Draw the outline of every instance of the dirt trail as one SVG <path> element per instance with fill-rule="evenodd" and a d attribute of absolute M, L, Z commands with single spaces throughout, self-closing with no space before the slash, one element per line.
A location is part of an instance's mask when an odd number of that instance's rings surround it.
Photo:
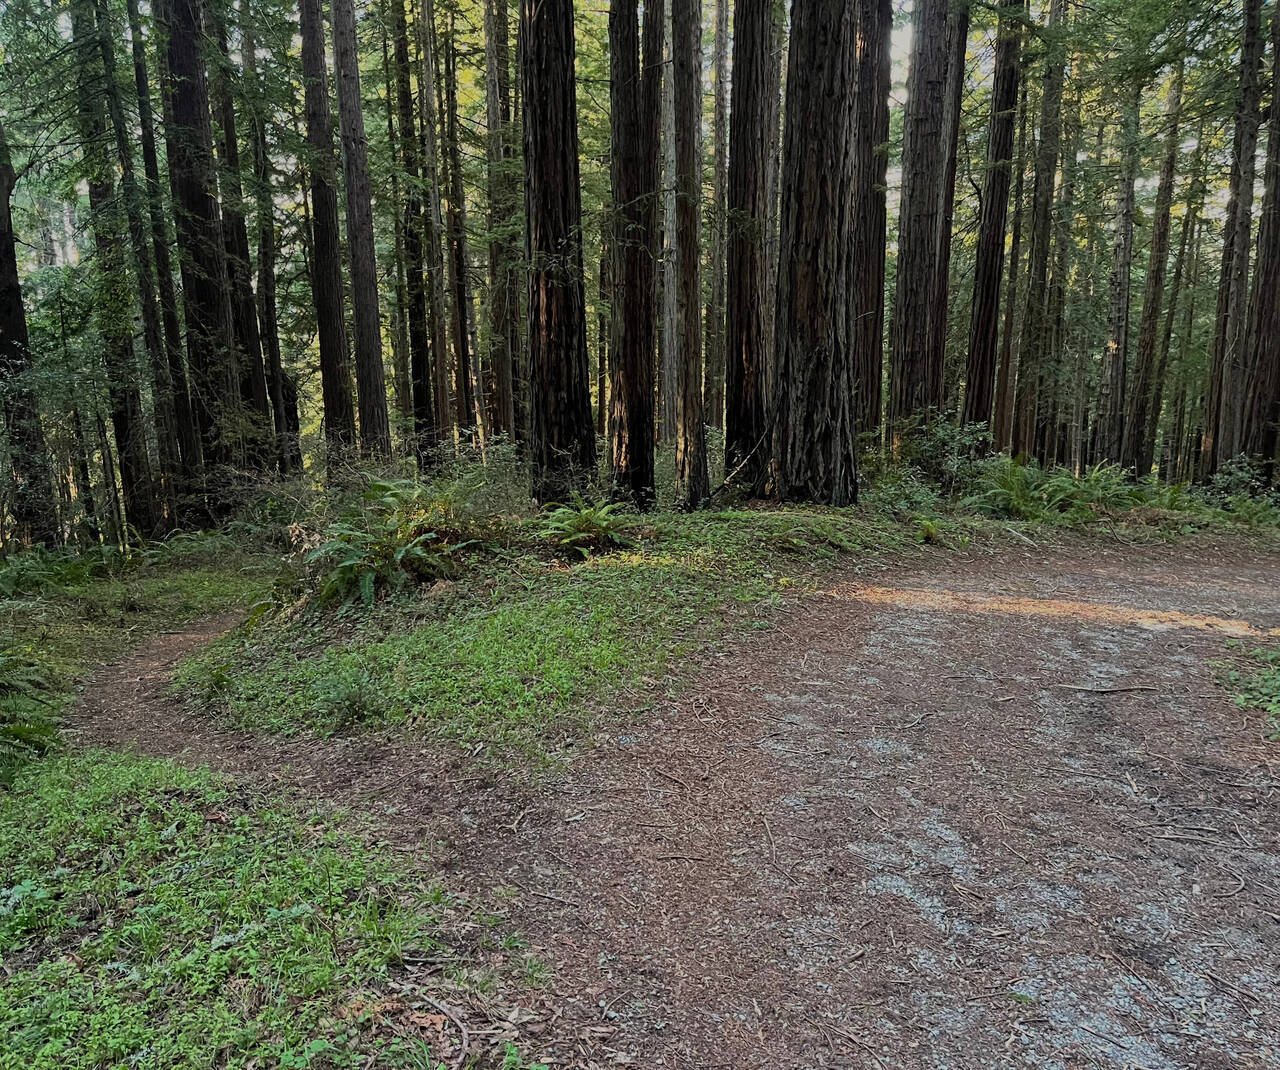
<path fill-rule="evenodd" d="M 1280 1066 L 1280 744 L 1265 742 L 1258 717 L 1236 709 L 1213 680 L 1227 638 L 1275 635 L 1280 627 L 1280 556 L 1244 551 L 1124 547 L 1092 541 L 1059 550 L 940 556 L 907 571 L 852 570 L 773 629 L 707 661 L 692 688 L 642 726 L 620 730 L 537 794 L 403 737 L 332 741 L 255 739 L 211 726 L 163 697 L 170 665 L 205 635 L 163 637 L 90 686 L 77 729 L 84 739 L 209 763 L 250 781 L 321 796 L 371 811 L 395 840 L 430 857 L 453 886 L 508 889 L 515 921 L 552 962 L 562 1020 L 526 1042 L 562 1066 L 632 1064 L 645 1067 L 1116 1068 L 1120 1070 Z"/>

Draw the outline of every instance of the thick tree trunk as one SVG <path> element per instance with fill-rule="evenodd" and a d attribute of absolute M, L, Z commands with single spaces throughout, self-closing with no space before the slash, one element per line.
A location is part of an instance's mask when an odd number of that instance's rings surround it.
<path fill-rule="evenodd" d="M 1264 176 L 1264 198 L 1259 229 L 1257 262 L 1248 317 L 1245 403 L 1242 431 L 1242 450 L 1264 461 L 1270 475 L 1274 476 L 1280 409 L 1280 6 L 1273 10 L 1271 31 L 1273 63 L 1273 93 L 1270 108 L 1267 161 Z"/>
<path fill-rule="evenodd" d="M 309 163 L 311 183 L 312 219 L 311 279 L 319 343 L 326 444 L 338 454 L 355 446 L 355 412 L 346 332 L 332 118 L 330 111 L 322 0 L 299 0 L 307 140 L 311 156 Z"/>
<path fill-rule="evenodd" d="M 77 0 L 71 10 L 72 34 L 78 53 L 78 118 L 85 178 L 88 188 L 95 253 L 95 317 L 101 337 L 113 431 L 116 440 L 126 520 L 129 529 L 145 540 L 160 527 L 147 447 L 145 423 L 132 338 L 132 295 L 126 264 L 125 241 L 113 181 L 115 169 L 108 156 L 108 122 L 103 110 L 102 69 L 92 0 Z"/>
<path fill-rule="evenodd" d="M 145 44 L 142 31 L 138 0 L 127 0 L 135 84 L 146 188 L 146 199 L 151 242 L 163 326 L 165 351 L 172 391 L 172 404 L 183 479 L 188 486 L 194 484 L 203 466 L 203 453 L 199 427 L 194 417 L 178 312 L 178 302 L 170 254 L 170 245 L 161 185 Z"/>
<path fill-rule="evenodd" d="M 477 428 L 477 411 L 472 379 L 470 337 L 471 303 L 466 232 L 465 197 L 461 160 L 457 94 L 457 56 L 453 13 L 450 9 L 444 56 L 444 107 L 447 187 L 446 239 L 449 251 L 449 283 L 453 304 L 452 315 L 456 417 L 459 431 Z"/>
<path fill-rule="evenodd" d="M 596 454 L 590 408 L 581 235 L 582 228 L 575 79 L 575 49 L 572 0 L 521 0 L 527 252 L 530 266 L 529 297 L 530 452 L 533 470 L 533 497 L 542 502 L 565 499 L 572 490 L 585 488 L 595 468 Z"/>
<path fill-rule="evenodd" d="M 383 459 L 391 454 L 391 442 L 381 338 L 381 328 L 367 144 L 362 105 L 355 17 L 353 0 L 331 0 L 335 67 L 345 186 L 347 238 L 350 255 L 354 354 L 361 453 Z"/>
<path fill-rule="evenodd" d="M 1020 73 L 1021 14 L 1024 0 L 1005 0 L 1001 7 L 995 54 L 995 67 L 987 141 L 986 168 L 983 183 L 979 229 L 975 257 L 971 315 L 962 424 L 990 423 L 993 413 L 1001 291 L 1005 259 L 1005 245 Z"/>
<path fill-rule="evenodd" d="M 891 76 L 890 51 L 893 15 L 892 0 L 858 0 L 858 80 L 855 105 L 854 216 L 855 237 L 851 275 L 851 343 L 854 348 L 856 392 L 855 405 L 855 427 L 858 434 L 879 439 L 882 401 L 885 265 L 887 223 L 886 190 L 890 112 L 889 97 Z"/>
<path fill-rule="evenodd" d="M 220 218 L 200 0 L 166 0 L 162 8 L 167 18 L 167 116 L 168 168 L 176 222 L 193 411 L 201 433 L 203 458 L 217 465 L 234 461 L 242 418 L 232 325 L 233 313 L 226 254 Z"/>
<path fill-rule="evenodd" d="M 937 264 L 939 227 L 945 171 L 944 152 L 944 119 L 948 65 L 947 0 L 918 0 L 913 9 L 913 31 L 903 138 L 902 183 L 895 298 L 890 355 L 890 420 L 895 438 L 906 430 L 908 425 L 942 406 L 930 362 L 929 340 L 931 303 Z"/>
<path fill-rule="evenodd" d="M 389 157 L 393 164 L 390 176 L 390 199 L 393 215 L 393 283 L 394 299 L 390 316 L 391 374 L 396 415 L 393 427 L 410 456 L 414 455 L 412 426 L 413 404 L 409 362 L 408 331 L 408 300 L 404 242 L 404 218 L 402 212 L 402 177 L 399 166 L 401 160 L 400 141 L 396 129 L 396 77 L 392 72 L 390 35 L 392 28 L 387 25 L 388 6 L 385 2 L 380 5 L 383 24 L 380 28 L 383 82 L 386 90 L 383 100 Z"/>
<path fill-rule="evenodd" d="M 16 236 L 12 225 L 11 196 L 17 179 L 3 125 L 0 125 L 0 391 L 9 443 L 8 453 L 13 495 L 11 507 L 19 537 L 28 543 L 52 546 L 58 541 L 58 527 L 51 471 L 35 391 L 26 378 L 32 364 L 27 326 L 16 256 Z"/>
<path fill-rule="evenodd" d="M 1223 231 L 1223 251 L 1206 406 L 1206 425 L 1200 453 L 1201 478 L 1207 478 L 1239 451 L 1244 384 L 1242 380 L 1252 230 L 1251 221 L 1260 115 L 1260 91 L 1259 76 L 1263 47 L 1261 28 L 1261 0 L 1243 0 L 1243 25 L 1241 43 L 1241 63 L 1227 213 Z"/>
<path fill-rule="evenodd" d="M 1183 61 L 1179 59 L 1172 74 L 1164 108 L 1165 138 L 1154 211 L 1144 297 L 1140 321 L 1133 377 L 1129 395 L 1121 462 L 1141 478 L 1150 474 L 1153 461 L 1148 445 L 1148 427 L 1151 422 L 1156 391 L 1157 339 L 1165 293 L 1171 230 L 1171 214 L 1176 167 L 1180 141 L 1179 124 L 1183 83 Z"/>
<path fill-rule="evenodd" d="M 1027 272 L 1027 291 L 1018 358 L 1017 379 L 1014 400 L 1011 448 L 1016 456 L 1033 450 L 1040 376 L 1048 343 L 1048 264 L 1052 238 L 1051 227 L 1061 131 L 1061 104 L 1064 74 L 1065 50 L 1062 34 L 1064 0 L 1052 0 L 1049 13 L 1048 42 L 1041 108 L 1040 135 L 1036 159 Z"/>
<path fill-rule="evenodd" d="M 660 285 L 660 367 L 658 381 L 658 428 L 661 441 L 670 444 L 676 437 L 678 418 L 678 391 L 680 358 L 680 341 L 677 329 L 678 314 L 677 309 L 678 279 L 675 105 L 674 82 L 674 41 L 672 0 L 663 0 L 666 61 L 663 65 L 660 123 L 660 148 L 662 160 L 662 187 L 663 191 L 661 280 Z"/>
<path fill-rule="evenodd" d="M 726 196 L 728 153 L 728 113 L 730 90 L 728 65 L 729 49 L 729 0 L 715 0 L 715 34 L 713 47 L 712 70 L 714 86 L 712 132 L 713 148 L 712 193 L 709 225 L 710 243 L 706 263 L 710 277 L 705 339 L 705 407 L 707 424 L 717 428 L 724 428 L 726 360 L 725 350 L 726 296 Z"/>
<path fill-rule="evenodd" d="M 507 0 L 485 0 L 484 17 L 486 60 L 486 111 L 488 124 L 489 238 L 488 357 L 493 379 L 489 414 L 490 432 L 496 435 L 513 435 L 515 430 L 514 357 L 513 346 L 519 343 L 512 330 L 519 313 L 517 253 L 509 230 L 519 211 L 513 160 L 508 9 Z"/>
<path fill-rule="evenodd" d="M 247 0 L 242 0 L 241 15 L 243 31 L 242 52 L 247 84 L 252 130 L 252 160 L 257 232 L 257 303 L 263 353 L 275 435 L 275 453 L 281 472 L 285 474 L 301 468 L 301 449 L 297 437 L 289 432 L 285 394 L 285 379 L 280 348 L 276 290 L 276 241 L 273 184 L 274 173 L 267 140 L 267 106 L 258 77 L 256 58 L 256 43 Z"/>
<path fill-rule="evenodd" d="M 406 191 L 402 225 L 404 246 L 406 283 L 406 313 L 412 398 L 414 454 L 420 470 L 429 466 L 438 438 L 432 394 L 433 384 L 423 241 L 424 205 L 418 156 L 419 138 L 414 114 L 406 0 L 391 0 L 393 15 L 395 82 L 400 158 L 406 177 Z"/>
<path fill-rule="evenodd" d="M 1122 161 L 1116 198 L 1113 252 L 1109 289 L 1108 329 L 1103 356 L 1098 405 L 1098 461 L 1117 462 L 1121 461 L 1130 329 L 1131 272 L 1134 237 L 1134 194 L 1137 164 L 1139 88 L 1131 89 L 1131 100 L 1125 102 L 1122 126 Z"/>
<path fill-rule="evenodd" d="M 642 37 L 637 26 L 637 0 L 612 0 L 609 19 L 611 77 L 611 181 L 614 204 L 610 360 L 610 456 L 614 494 L 644 511 L 655 501 L 654 460 L 655 436 L 654 385 L 657 229 L 662 68 L 663 2 L 646 2 Z"/>
<path fill-rule="evenodd" d="M 853 243 L 852 194 L 857 50 L 856 11 L 819 0 L 795 0 L 792 11 L 786 102 L 783 197 L 776 335 L 778 362 L 774 445 L 778 497 L 842 506 L 857 502 L 857 481 L 854 406 L 856 390 L 848 303 L 851 299 L 850 263 Z"/>
<path fill-rule="evenodd" d="M 232 80 L 233 70 L 228 50 L 226 28 L 220 13 L 208 5 L 204 12 L 209 34 L 216 43 L 218 54 L 212 85 L 220 136 L 216 145 L 220 162 L 220 183 L 223 231 L 233 311 L 233 336 L 235 341 L 240 393 L 252 422 L 244 438 L 245 456 L 256 467 L 271 466 L 274 460 L 274 440 L 271 432 L 272 414 L 263 359 L 256 304 L 251 283 L 251 266 Z"/>
<path fill-rule="evenodd" d="M 775 214 L 769 196 L 769 169 L 772 152 L 770 115 L 777 108 L 779 67 L 772 54 L 774 39 L 774 0 L 736 0 L 734 16 L 734 44 L 730 147 L 727 181 L 727 221 L 726 411 L 725 474 L 757 495 L 764 494 L 771 450 L 767 417 L 766 376 L 772 339 L 768 335 L 768 314 L 774 282 L 768 275 L 767 245 Z"/>
<path fill-rule="evenodd" d="M 178 522 L 177 483 L 181 467 L 171 376 L 165 350 L 152 253 L 148 238 L 145 208 L 135 173 L 131 132 L 127 129 L 116 64 L 115 34 L 106 0 L 96 0 L 95 11 L 98 48 L 104 77 L 103 92 L 115 142 L 119 164 L 121 187 L 133 260 L 143 327 L 143 340 L 151 378 L 157 449 L 156 489 L 159 496 L 155 518 L 157 530 L 169 530 Z"/>
<path fill-rule="evenodd" d="M 699 508 L 709 493 L 703 386 L 700 264 L 701 234 L 701 21 L 699 0 L 670 0 L 672 9 L 673 71 L 677 213 L 676 218 L 676 334 L 679 348 L 676 450 L 676 500 L 683 509 Z"/>

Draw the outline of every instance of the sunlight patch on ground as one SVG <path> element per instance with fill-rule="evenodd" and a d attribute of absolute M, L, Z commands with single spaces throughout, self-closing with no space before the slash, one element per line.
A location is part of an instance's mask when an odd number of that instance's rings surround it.
<path fill-rule="evenodd" d="M 1186 629 L 1212 631 L 1238 638 L 1280 638 L 1280 628 L 1265 629 L 1257 627 L 1245 620 L 1128 606 L 1049 598 L 1028 598 L 931 589 L 906 589 L 848 584 L 842 584 L 823 592 L 828 596 L 878 605 L 931 610 L 1079 619 L 1122 625 L 1134 625 L 1152 630 Z"/>

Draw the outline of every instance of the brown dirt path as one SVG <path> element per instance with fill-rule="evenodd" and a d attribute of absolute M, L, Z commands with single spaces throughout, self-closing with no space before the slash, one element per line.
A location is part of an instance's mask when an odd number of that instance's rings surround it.
<path fill-rule="evenodd" d="M 203 761 L 252 782 L 320 797 L 371 812 L 395 843 L 430 858 L 450 885 L 491 889 L 554 967 L 559 1022 L 528 1025 L 526 1045 L 557 1065 L 673 1067 L 1103 1068 L 1280 1067 L 1280 745 L 1266 741 L 1258 717 L 1234 708 L 1213 678 L 1227 637 L 1264 637 L 1280 628 L 1280 555 L 1252 551 L 1126 547 L 1092 540 L 1059 549 L 940 555 L 904 571 L 849 571 L 823 595 L 801 602 L 780 626 L 706 660 L 691 688 L 640 726 L 616 730 L 569 771 L 535 790 L 399 735 L 331 741 L 256 739 L 218 728 L 163 696 L 171 664 L 226 622 L 212 622 L 203 634 L 164 637 L 103 674 L 88 690 L 76 727 L 83 740 Z"/>

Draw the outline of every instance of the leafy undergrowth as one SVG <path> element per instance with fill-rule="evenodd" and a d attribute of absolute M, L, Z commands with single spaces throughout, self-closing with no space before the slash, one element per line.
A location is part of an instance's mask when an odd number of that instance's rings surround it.
<path fill-rule="evenodd" d="M 1280 648 L 1256 648 L 1246 651 L 1244 659 L 1227 671 L 1227 684 L 1240 708 L 1258 710 L 1266 717 L 1272 739 L 1280 741 Z"/>
<path fill-rule="evenodd" d="M 340 731 L 368 724 L 406 724 L 483 749 L 549 754 L 578 739 L 602 709 L 621 709 L 668 676 L 674 660 L 732 630 L 765 626 L 785 593 L 812 585 L 822 566 L 839 555 L 870 554 L 912 546 L 917 529 L 845 511 L 785 509 L 633 517 L 625 546 L 591 556 L 557 553 L 536 521 L 470 560 L 459 578 L 415 589 L 389 588 L 371 612 L 355 601 L 336 611 L 313 601 L 281 615 L 269 615 L 215 643 L 181 667 L 178 683 L 196 701 L 222 709 L 239 725 L 255 729 Z"/>
<path fill-rule="evenodd" d="M 19 775 L 11 793 L 0 793 L 0 1066 L 8 1070 L 88 1070 L 94 1068 L 317 1067 L 414 1067 L 434 1070 L 457 1051 L 458 1036 L 438 1006 L 413 996 L 410 984 L 390 996 L 389 985 L 409 961 L 428 959 L 440 969 L 431 982 L 436 992 L 491 988 L 500 953 L 485 929 L 493 919 L 465 914 L 442 890 L 354 836 L 266 805 L 207 773 L 131 756 L 88 753 L 31 763 Z M 460 931 L 460 918 L 489 945 L 488 962 L 459 965 L 442 930 Z"/>

